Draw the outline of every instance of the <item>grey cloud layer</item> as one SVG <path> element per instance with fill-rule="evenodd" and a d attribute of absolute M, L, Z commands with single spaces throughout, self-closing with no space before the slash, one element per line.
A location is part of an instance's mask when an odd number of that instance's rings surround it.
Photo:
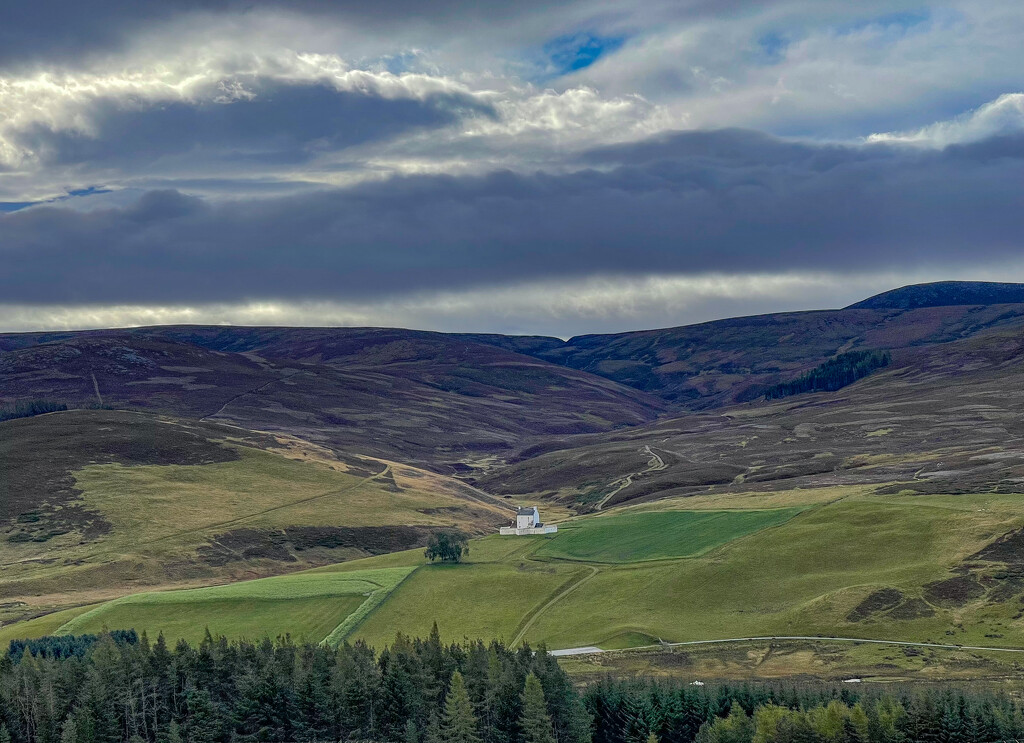
<path fill-rule="evenodd" d="M 386 2 L 363 2 L 359 0 L 287 0 L 173 0 L 90 0 L 86 2 L 71 0 L 38 0 L 34 2 L 14 3 L 4 9 L 4 22 L 0 26 L 0 65 L 20 66 L 37 64 L 49 60 L 74 60 L 90 55 L 122 50 L 131 44 L 134 35 L 149 28 L 194 15 L 198 24 L 207 24 L 226 18 L 229 23 L 235 18 L 260 12 L 303 14 L 319 19 L 338 21 L 392 33 L 401 28 L 426 24 L 439 27 L 467 26 L 472 24 L 508 22 L 510 18 L 520 17 L 548 5 L 541 0 L 528 0 L 516 3 L 443 0 L 427 3 L 416 0 L 390 0 Z"/>
<path fill-rule="evenodd" d="M 12 137 L 17 146 L 33 152 L 43 166 L 91 164 L 124 172 L 149 171 L 157 163 L 164 174 L 183 168 L 193 171 L 234 163 L 234 168 L 262 163 L 263 167 L 304 162 L 316 156 L 423 127 L 437 127 L 452 123 L 462 111 L 488 115 L 488 107 L 466 95 L 438 94 L 419 99 L 379 97 L 362 92 L 342 91 L 320 84 L 287 85 L 259 83 L 246 87 L 247 98 L 225 102 L 215 100 L 131 102 L 106 97 L 82 106 L 81 116 L 91 122 L 91 132 L 36 123 Z"/>
<path fill-rule="evenodd" d="M 883 145 L 825 146 L 788 142 L 740 129 L 714 132 L 682 133 L 630 146 L 606 148 L 587 154 L 583 168 L 563 175 L 500 172 L 481 177 L 409 177 L 286 198 L 211 203 L 172 191 L 152 191 L 132 206 L 81 213 L 58 207 L 41 207 L 0 216 L 0 294 L 9 302 L 161 303 L 227 301 L 264 297 L 284 299 L 354 299 L 496 283 L 605 274 L 626 274 L 890 269 L 927 265 L 990 267 L 995 262 L 1018 259 L 1024 226 L 1024 135 L 1002 136 L 934 151 Z"/>
<path fill-rule="evenodd" d="M 650 23 L 739 12 L 766 4 L 761 0 L 650 0 L 627 7 L 614 0 L 520 0 L 514 3 L 503 0 L 386 0 L 380 3 L 357 0 L 131 0 L 38 0 L 6 7 L 0 31 L 0 66 L 29 66 L 48 61 L 76 60 L 128 49 L 141 32 L 182 21 L 186 29 L 221 24 L 228 27 L 247 17 L 263 14 L 305 16 L 316 22 L 355 28 L 361 32 L 415 46 L 438 46 L 449 43 L 486 48 L 490 45 L 542 40 L 546 34 L 604 25 L 630 29 L 641 28 Z M 886 0 L 865 0 L 869 6 Z"/>
<path fill-rule="evenodd" d="M 622 318 L 648 290 L 645 277 L 671 277 L 644 311 L 651 319 L 695 278 L 807 274 L 943 276 L 997 271 L 1018 259 L 1024 224 L 1024 57 L 1019 0 L 864 0 L 855 4 L 809 0 L 685 0 L 525 2 L 300 0 L 42 0 L 5 7 L 0 31 L 0 303 L 68 308 L 122 304 L 168 308 L 269 302 L 346 303 L 337 316 L 359 318 L 383 300 L 400 318 L 422 314 L 420 296 L 451 293 L 474 299 L 437 300 L 474 320 L 499 287 L 506 293 L 492 316 L 524 316 L 537 299 L 575 281 L 558 313 L 612 305 Z M 609 46 L 592 64 L 575 64 L 573 45 L 580 38 Z M 613 302 L 614 286 L 632 287 Z"/>

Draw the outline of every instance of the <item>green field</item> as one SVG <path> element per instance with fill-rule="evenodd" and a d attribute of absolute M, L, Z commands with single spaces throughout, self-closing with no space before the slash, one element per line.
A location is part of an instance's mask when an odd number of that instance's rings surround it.
<path fill-rule="evenodd" d="M 511 641 L 516 635 L 525 617 L 552 597 L 560 587 L 580 573 L 580 567 L 575 565 L 552 565 L 529 561 L 521 563 L 470 563 L 459 565 L 430 565 L 418 569 L 401 588 L 401 596 L 393 595 L 356 630 L 356 636 L 378 646 L 392 641 L 397 631 L 416 636 L 427 636 L 435 620 L 448 638 L 497 638 Z"/>
<path fill-rule="evenodd" d="M 836 491 L 737 496 L 730 511 L 709 509 L 702 498 L 665 502 L 669 510 L 632 509 L 576 519 L 555 537 L 489 537 L 471 541 L 469 557 L 459 565 L 427 564 L 420 549 L 342 563 L 288 576 L 199 590 L 138 594 L 101 605 L 58 626 L 61 633 L 128 627 L 194 639 L 209 630 L 234 637 L 284 634 L 318 640 L 362 639 L 378 647 L 391 642 L 397 632 L 423 636 L 436 620 L 444 639 L 499 638 L 555 648 L 595 645 L 609 649 L 672 642 L 772 635 L 838 636 L 990 646 L 1024 646 L 1024 581 L 1004 564 L 977 554 L 1001 535 L 1024 526 L 1021 495 L 882 496 L 837 487 Z M 55 629 L 43 618 L 26 635 Z M 784 504 L 778 508 L 734 507 L 763 502 Z"/>
<path fill-rule="evenodd" d="M 790 509 L 737 511 L 730 530 L 721 529 L 718 536 L 746 534 L 711 549 L 709 524 L 730 525 L 712 512 L 709 521 L 678 511 L 629 513 L 580 519 L 557 537 L 487 538 L 466 565 L 417 571 L 353 634 L 374 644 L 386 643 L 397 629 L 422 634 L 434 620 L 449 640 L 480 635 L 513 638 L 525 627 L 524 640 L 555 648 L 591 645 L 613 648 L 657 642 L 729 638 L 770 634 L 831 635 L 968 644 L 1024 646 L 1024 583 L 1014 580 L 1000 563 L 973 562 L 970 558 L 999 535 L 1024 525 L 1020 495 L 934 496 L 863 496 L 837 490 L 836 497 L 823 503 L 822 492 L 813 492 L 802 506 L 796 492 L 788 497 Z M 948 603 L 934 599 L 928 586 L 963 574 L 965 563 L 981 594 Z M 889 607 L 857 617 L 850 614 L 873 593 L 888 588 L 900 591 L 900 611 Z M 700 545 L 703 551 L 691 557 L 669 558 L 664 551 L 677 540 Z M 532 577 L 544 567 L 577 567 L 560 581 Z M 607 562 L 632 550 L 660 560 L 640 563 Z M 617 552 L 615 524 L 633 524 L 619 534 L 623 542 L 636 545 Z M 658 524 L 672 525 L 675 539 L 665 537 Z M 585 562 L 585 548 L 598 558 Z M 654 521 L 631 519 L 650 514 Z"/>
<path fill-rule="evenodd" d="M 314 641 L 324 640 L 365 603 L 390 592 L 411 573 L 411 568 L 384 568 L 341 573 L 300 574 L 262 579 L 200 589 L 135 594 L 103 604 L 71 619 L 55 630 L 55 634 L 95 633 L 107 628 L 132 628 L 154 635 L 162 631 L 170 642 L 180 638 L 192 641 L 201 640 L 207 629 L 215 636 L 258 638 L 290 634 L 293 638 Z"/>
<path fill-rule="evenodd" d="M 560 529 L 559 533 L 535 552 L 537 556 L 602 563 L 624 563 L 698 555 L 739 537 L 786 522 L 802 510 L 798 508 L 737 511 L 678 511 L 625 513 L 578 520 Z"/>

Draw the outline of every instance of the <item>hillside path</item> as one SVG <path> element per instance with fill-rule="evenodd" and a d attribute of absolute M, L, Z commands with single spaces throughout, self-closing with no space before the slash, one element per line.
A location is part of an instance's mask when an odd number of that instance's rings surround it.
<path fill-rule="evenodd" d="M 596 511 L 601 511 L 604 507 L 613 497 L 633 483 L 634 478 L 656 471 L 664 470 L 667 466 L 661 456 L 654 452 L 650 445 L 644 445 L 642 452 L 650 458 L 646 469 L 631 474 L 612 483 L 616 487 L 599 502 L 596 507 Z"/>
<path fill-rule="evenodd" d="M 206 421 L 219 415 L 230 405 L 243 397 L 256 394 L 268 387 L 274 384 L 284 381 L 300 374 L 305 373 L 305 370 L 295 370 L 293 373 L 274 378 L 252 389 L 236 394 L 229 399 L 215 412 L 199 419 L 200 423 Z"/>
<path fill-rule="evenodd" d="M 508 647 L 515 647 L 525 636 L 528 631 L 547 610 L 566 596 L 593 578 L 600 572 L 598 568 L 593 566 L 587 566 L 591 571 L 591 573 L 577 580 L 553 597 L 531 616 L 527 622 L 517 634 Z"/>

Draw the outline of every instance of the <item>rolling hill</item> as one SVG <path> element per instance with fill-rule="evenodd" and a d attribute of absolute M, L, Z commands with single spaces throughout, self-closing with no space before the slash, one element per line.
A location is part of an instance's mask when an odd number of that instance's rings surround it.
<path fill-rule="evenodd" d="M 596 647 L 604 650 L 774 635 L 844 637 L 971 647 L 950 658 L 910 647 L 882 646 L 867 654 L 850 645 L 851 660 L 829 644 L 786 662 L 812 666 L 806 675 L 843 673 L 842 664 L 855 661 L 869 673 L 900 678 L 917 671 L 925 678 L 955 670 L 964 677 L 983 672 L 1014 673 L 979 648 L 1024 647 L 1024 576 L 1018 547 L 1024 527 L 1019 495 L 877 495 L 869 488 L 837 487 L 814 490 L 681 498 L 564 521 L 558 534 L 539 537 L 487 537 L 472 541 L 467 559 L 458 565 L 427 563 L 419 550 L 376 556 L 289 575 L 210 589 L 142 593 L 0 629 L 0 641 L 21 634 L 70 634 L 123 625 L 172 638 L 199 639 L 207 626 L 232 638 L 289 632 L 295 637 L 325 641 L 363 640 L 379 648 L 392 642 L 397 632 L 424 636 L 436 621 L 444 640 L 489 636 L 557 648 Z M 684 647 L 681 654 L 664 658 L 676 674 L 691 675 L 697 670 Z M 742 671 L 752 676 L 772 652 L 785 656 L 786 643 L 774 643 Z M 702 675 L 726 670 L 704 662 Z M 766 675 L 779 673 L 779 664 L 765 664 Z"/>
<path fill-rule="evenodd" d="M 774 314 L 730 319 L 677 328 L 571 338 L 563 347 L 539 352 L 542 358 L 606 377 L 666 399 L 679 410 L 710 410 L 758 399 L 772 385 L 795 378 L 835 354 L 858 349 L 890 351 L 897 362 L 921 348 L 935 347 L 993 329 L 1019 329 L 1024 326 L 1024 304 L 964 305 L 902 309 L 850 309 Z"/>
<path fill-rule="evenodd" d="M 0 336 L 0 346 L 15 347 L 0 356 L 0 402 L 44 398 L 73 404 L 98 403 L 291 434 L 337 449 L 416 463 L 450 473 L 478 459 L 501 454 L 527 439 L 559 434 L 606 431 L 652 420 L 667 408 L 662 400 L 600 377 L 457 336 L 396 330 L 213 328 L 147 328 L 142 330 Z"/>
<path fill-rule="evenodd" d="M 390 641 L 396 630 L 423 635 L 437 619 L 446 637 L 502 636 L 505 640 L 616 647 L 769 634 L 838 634 L 869 638 L 1024 646 L 1024 508 L 1024 304 L 1012 303 L 1021 286 L 947 283 L 894 290 L 845 309 L 739 318 L 679 328 L 562 339 L 357 328 L 251 328 L 179 326 L 102 331 L 0 335 L 0 406 L 43 398 L 81 409 L 0 422 L 0 637 L 93 630 L 117 624 L 190 637 L 206 625 L 233 636 L 285 632 L 310 639 Z M 764 392 L 850 350 L 888 351 L 892 361 L 842 389 L 765 400 Z M 486 538 L 518 503 L 540 503 L 547 519 L 562 522 L 555 538 Z M 420 547 L 433 530 L 453 526 L 477 536 L 465 565 L 426 565 Z M 359 582 L 378 569 L 401 571 L 372 585 Z"/>
<path fill-rule="evenodd" d="M 335 452 L 293 437 L 250 432 L 236 427 L 126 411 L 82 410 L 0 422 L 0 564 L 4 577 L 0 585 L 1 610 L 11 618 L 117 595 L 146 586 L 196 585 L 278 573 L 423 545 L 432 530 L 455 526 L 472 533 L 484 533 L 507 521 L 510 507 L 458 481 L 405 464 Z"/>
<path fill-rule="evenodd" d="M 545 446 L 524 449 L 509 465 L 479 479 L 478 485 L 489 492 L 555 499 L 583 510 L 679 495 L 871 484 L 887 492 L 939 493 L 1017 491 L 1024 487 L 1024 336 L 1016 329 L 995 329 L 954 342 L 907 351 L 893 364 L 841 390 L 798 395 L 778 401 L 750 403 L 720 411 L 684 415 L 600 437 L 586 436 L 549 441 Z"/>
<path fill-rule="evenodd" d="M 957 281 L 945 281 L 903 287 L 884 292 L 849 306 L 847 309 L 908 309 L 947 306 L 1012 304 L 1024 302 L 1024 285 L 1012 283 Z"/>

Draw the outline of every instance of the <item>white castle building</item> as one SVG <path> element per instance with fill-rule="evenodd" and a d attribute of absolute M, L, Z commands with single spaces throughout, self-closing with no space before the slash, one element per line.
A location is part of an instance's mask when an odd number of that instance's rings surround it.
<path fill-rule="evenodd" d="M 515 535 L 548 534 L 557 532 L 557 526 L 553 525 L 546 525 L 541 522 L 538 509 L 535 507 L 521 507 L 517 509 L 515 525 L 500 528 L 500 535 Z"/>

